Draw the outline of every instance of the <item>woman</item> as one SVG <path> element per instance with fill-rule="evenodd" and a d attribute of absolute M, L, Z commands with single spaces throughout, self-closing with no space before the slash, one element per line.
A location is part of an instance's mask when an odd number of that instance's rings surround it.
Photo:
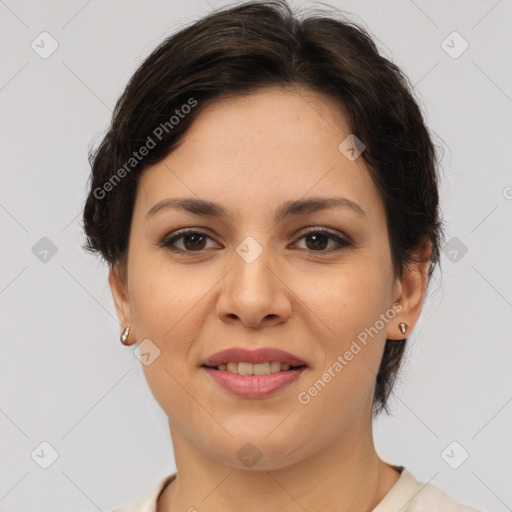
<path fill-rule="evenodd" d="M 437 263 L 443 235 L 439 207 L 436 151 L 404 74 L 378 52 L 368 33 L 350 22 L 320 15 L 298 20 L 284 1 L 247 3 L 217 11 L 166 39 L 139 67 L 118 102 L 107 134 L 91 157 L 92 173 L 84 214 L 88 250 L 100 253 L 110 267 L 109 280 L 125 346 L 137 344 L 149 387 L 168 418 L 178 472 L 159 481 L 149 493 L 117 511 L 344 511 L 476 510 L 456 503 L 437 487 L 419 482 L 407 469 L 380 459 L 372 440 L 372 418 L 386 409 L 409 335 L 418 321 L 430 278 Z"/>

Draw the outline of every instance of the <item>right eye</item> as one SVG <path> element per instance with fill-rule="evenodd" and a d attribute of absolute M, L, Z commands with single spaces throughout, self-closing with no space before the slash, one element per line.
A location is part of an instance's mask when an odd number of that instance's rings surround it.
<path fill-rule="evenodd" d="M 172 251 L 185 253 L 196 252 L 200 252 L 205 249 L 205 244 L 207 239 L 213 239 L 205 233 L 191 229 L 187 229 L 174 234 L 165 238 L 160 244 L 163 247 L 165 247 Z M 177 241 L 181 243 L 183 248 L 177 247 L 176 245 Z"/>

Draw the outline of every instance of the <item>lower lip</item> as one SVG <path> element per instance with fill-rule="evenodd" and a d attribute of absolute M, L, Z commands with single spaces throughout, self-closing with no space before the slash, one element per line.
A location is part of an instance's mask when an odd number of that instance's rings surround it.
<path fill-rule="evenodd" d="M 234 394 L 246 398 L 260 398 L 268 396 L 274 393 L 297 380 L 302 373 L 307 367 L 304 366 L 296 369 L 292 369 L 264 375 L 244 375 L 223 371 L 208 367 L 203 367 L 206 371 L 220 386 Z"/>

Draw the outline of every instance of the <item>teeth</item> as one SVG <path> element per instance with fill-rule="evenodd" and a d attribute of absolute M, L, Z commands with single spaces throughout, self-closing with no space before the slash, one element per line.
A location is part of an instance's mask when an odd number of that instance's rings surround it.
<path fill-rule="evenodd" d="M 291 368 L 289 364 L 278 362 L 280 361 L 274 361 L 270 362 L 266 362 L 253 364 L 246 362 L 229 362 L 226 364 L 219 364 L 218 369 L 222 371 L 227 371 L 231 373 L 237 373 L 243 375 L 266 375 L 270 373 L 276 373 L 280 371 L 285 371 Z"/>
<path fill-rule="evenodd" d="M 281 371 L 281 363 L 278 361 L 272 361 L 270 364 L 270 371 L 271 373 L 275 373 L 279 371 Z"/>

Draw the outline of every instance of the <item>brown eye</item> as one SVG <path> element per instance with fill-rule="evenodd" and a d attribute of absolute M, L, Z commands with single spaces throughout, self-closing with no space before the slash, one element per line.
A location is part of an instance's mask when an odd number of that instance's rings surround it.
<path fill-rule="evenodd" d="M 205 244 L 205 238 L 200 234 L 194 234 L 183 235 L 183 244 L 186 249 L 189 250 L 203 249 Z"/>
<path fill-rule="evenodd" d="M 325 249 L 329 242 L 329 238 L 327 235 L 320 233 L 314 233 L 306 236 L 305 239 L 310 241 L 311 243 L 309 246 L 307 241 L 306 244 L 309 249 L 316 250 L 320 250 Z"/>
<path fill-rule="evenodd" d="M 188 230 L 189 231 L 184 231 L 164 240 L 161 244 L 162 246 L 178 252 L 199 252 L 205 249 L 207 239 L 212 239 L 204 233 L 196 231 Z M 182 247 L 176 246 L 177 242 L 181 242 Z"/>
<path fill-rule="evenodd" d="M 328 253 L 341 250 L 341 249 L 352 245 L 349 241 L 335 234 L 322 229 L 318 229 L 309 231 L 300 237 L 299 240 L 305 239 L 305 249 L 311 252 L 324 253 Z M 185 253 L 200 252 L 206 249 L 207 241 L 213 239 L 205 233 L 192 230 L 185 230 L 163 240 L 160 245 L 178 253 Z M 330 242 L 334 242 L 334 247 L 328 248 Z"/>
<path fill-rule="evenodd" d="M 330 252 L 339 250 L 344 247 L 349 247 L 351 243 L 339 236 L 324 230 L 313 230 L 301 236 L 299 240 L 306 239 L 306 249 L 315 252 Z M 335 247 L 327 250 L 325 250 L 331 240 L 335 243 Z"/>

